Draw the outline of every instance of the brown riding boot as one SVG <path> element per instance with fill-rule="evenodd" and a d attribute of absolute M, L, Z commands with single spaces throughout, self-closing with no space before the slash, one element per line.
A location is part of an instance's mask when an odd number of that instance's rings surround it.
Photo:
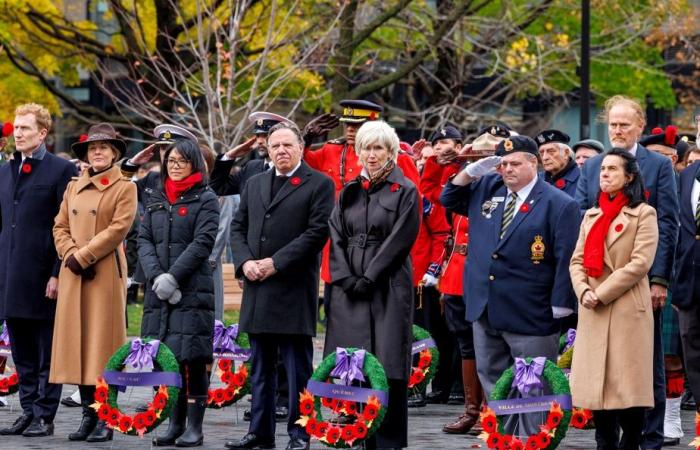
<path fill-rule="evenodd" d="M 455 422 L 448 424 L 443 427 L 443 432 L 451 434 L 463 434 L 467 433 L 475 427 L 479 427 L 479 417 L 480 409 L 483 397 L 481 385 L 477 376 L 475 360 L 462 360 L 462 374 L 465 398 L 465 410 L 463 414 L 459 416 Z"/>

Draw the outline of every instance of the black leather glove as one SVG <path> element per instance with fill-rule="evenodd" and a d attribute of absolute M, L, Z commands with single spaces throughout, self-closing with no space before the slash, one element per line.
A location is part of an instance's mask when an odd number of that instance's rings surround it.
<path fill-rule="evenodd" d="M 304 128 L 303 135 L 304 142 L 306 147 L 310 145 L 314 138 L 328 133 L 339 125 L 339 119 L 335 114 L 325 113 L 310 121 Z"/>
<path fill-rule="evenodd" d="M 365 277 L 361 277 L 355 284 L 353 291 L 354 296 L 367 296 L 373 290 L 374 284 L 372 281 Z"/>
<path fill-rule="evenodd" d="M 342 288 L 344 292 L 349 293 L 354 289 L 355 285 L 360 278 L 355 276 L 348 276 L 350 277 L 345 278 L 338 283 L 341 288 Z"/>
<path fill-rule="evenodd" d="M 88 280 L 92 280 L 95 278 L 96 274 L 95 266 L 91 265 L 84 269 L 83 270 L 82 274 L 82 278 Z"/>
<path fill-rule="evenodd" d="M 65 262 L 65 267 L 67 267 L 77 276 L 82 276 L 83 272 L 83 270 L 81 266 L 77 260 L 74 256 L 75 255 L 72 255 L 68 257 L 68 258 Z"/>

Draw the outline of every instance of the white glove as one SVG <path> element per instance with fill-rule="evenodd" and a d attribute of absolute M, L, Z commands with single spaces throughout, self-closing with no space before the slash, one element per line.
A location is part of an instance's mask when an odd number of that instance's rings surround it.
<path fill-rule="evenodd" d="M 422 278 L 422 282 L 423 286 L 428 287 L 432 287 L 437 286 L 438 280 L 436 277 L 430 274 L 426 273 Z"/>
<path fill-rule="evenodd" d="M 126 284 L 127 289 L 128 289 L 132 286 L 133 282 L 133 278 L 131 277 L 127 277 Z"/>
<path fill-rule="evenodd" d="M 179 287 L 177 282 L 173 276 L 168 273 L 164 273 L 155 278 L 152 289 L 156 294 L 160 300 L 166 300 L 173 296 L 175 290 Z"/>
<path fill-rule="evenodd" d="M 179 303 L 182 297 L 181 291 L 178 289 L 176 289 L 173 294 L 168 300 L 169 303 L 173 305 Z"/>
<path fill-rule="evenodd" d="M 473 178 L 479 178 L 487 174 L 494 172 L 496 167 L 500 164 L 501 160 L 501 156 L 491 156 L 479 160 L 468 165 L 465 170 L 468 175 Z"/>

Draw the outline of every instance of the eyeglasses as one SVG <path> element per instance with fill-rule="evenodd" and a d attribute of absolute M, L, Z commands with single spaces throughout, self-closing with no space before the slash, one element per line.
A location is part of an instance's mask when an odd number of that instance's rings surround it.
<path fill-rule="evenodd" d="M 172 159 L 168 158 L 166 162 L 168 166 L 172 166 L 180 168 L 185 167 L 190 164 L 190 161 L 182 159 Z"/>

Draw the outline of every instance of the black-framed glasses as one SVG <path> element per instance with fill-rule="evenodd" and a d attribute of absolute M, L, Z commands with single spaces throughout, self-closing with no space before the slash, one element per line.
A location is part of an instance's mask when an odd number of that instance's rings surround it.
<path fill-rule="evenodd" d="M 165 163 L 169 166 L 181 168 L 185 167 L 190 164 L 190 161 L 183 159 L 174 159 L 168 158 Z"/>

